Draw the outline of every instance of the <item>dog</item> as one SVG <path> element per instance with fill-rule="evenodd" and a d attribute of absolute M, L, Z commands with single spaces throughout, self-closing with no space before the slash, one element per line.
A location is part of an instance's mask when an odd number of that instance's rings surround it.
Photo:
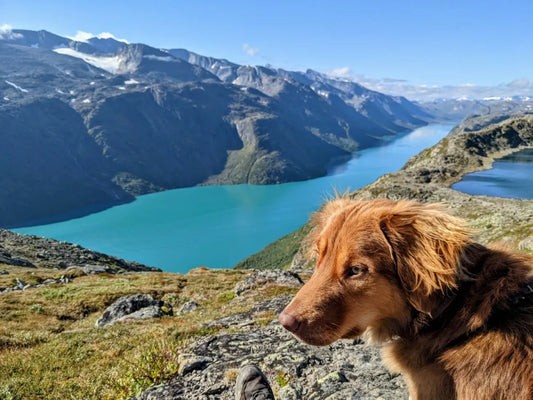
<path fill-rule="evenodd" d="M 310 235 L 317 262 L 312 276 L 278 317 L 280 323 L 302 342 L 322 347 L 342 338 L 356 338 L 362 335 L 371 341 L 382 345 L 383 361 L 390 370 L 403 374 L 412 400 L 533 400 L 533 257 L 501 248 L 488 248 L 474 242 L 465 222 L 446 213 L 440 205 L 426 205 L 404 200 L 396 202 L 391 200 L 357 201 L 346 198 L 337 198 L 326 203 L 312 218 L 315 226 Z"/>

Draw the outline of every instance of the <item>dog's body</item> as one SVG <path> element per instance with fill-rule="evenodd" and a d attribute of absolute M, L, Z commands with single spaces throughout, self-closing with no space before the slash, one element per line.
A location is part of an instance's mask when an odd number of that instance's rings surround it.
<path fill-rule="evenodd" d="M 347 199 L 337 199 L 328 203 L 314 217 L 316 225 L 313 235 L 317 253 L 317 266 L 313 275 L 279 317 L 281 323 L 302 341 L 315 345 L 325 345 L 341 338 L 354 338 L 364 334 L 374 342 L 383 343 L 384 362 L 393 371 L 403 373 L 413 400 L 465 400 L 496 399 L 533 400 L 533 257 L 497 249 L 489 249 L 473 242 L 463 222 L 444 213 L 439 207 L 404 201 L 377 200 L 370 202 L 358 202 Z"/>

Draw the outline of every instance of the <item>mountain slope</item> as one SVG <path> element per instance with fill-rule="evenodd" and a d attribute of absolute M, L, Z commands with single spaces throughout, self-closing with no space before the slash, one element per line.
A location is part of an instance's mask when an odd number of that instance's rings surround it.
<path fill-rule="evenodd" d="M 28 222 L 36 222 L 48 216 L 65 214 L 77 210 L 94 211 L 118 202 L 130 201 L 134 199 L 121 188 L 111 182 L 106 161 L 97 145 L 87 133 L 81 117 L 71 107 L 56 99 L 39 99 L 23 106 L 0 111 L 0 141 L 5 150 L 0 157 L 0 188 L 0 215 L 2 225 L 7 226 L 23 221 Z"/>
<path fill-rule="evenodd" d="M 202 184 L 252 183 L 265 184 L 307 179 L 325 175 L 331 164 L 347 158 L 354 150 L 379 145 L 401 131 L 424 123 L 417 115 L 422 113 L 412 104 L 355 86 L 350 89 L 337 88 L 342 84 L 317 73 L 298 74 L 266 67 L 243 66 L 181 50 L 161 50 L 142 44 L 132 44 L 112 39 L 90 38 L 82 43 L 44 31 L 14 30 L 0 38 L 0 91 L 1 138 L 8 154 L 0 157 L 3 172 L 4 201 L 0 213 L 0 226 L 24 225 L 43 219 L 54 219 L 132 200 L 132 195 Z M 32 154 L 31 163 L 23 162 Z"/>

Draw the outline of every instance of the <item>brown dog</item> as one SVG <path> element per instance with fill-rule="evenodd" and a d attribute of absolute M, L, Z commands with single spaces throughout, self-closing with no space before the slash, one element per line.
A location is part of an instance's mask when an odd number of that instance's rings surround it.
<path fill-rule="evenodd" d="M 329 202 L 314 216 L 315 228 L 312 234 L 317 253 L 317 264 L 313 275 L 278 318 L 281 324 L 304 342 L 314 345 L 327 345 L 341 338 L 355 338 L 363 334 L 374 342 L 383 343 L 384 362 L 393 371 L 403 373 L 413 400 L 480 400 L 491 399 L 533 400 L 533 257 L 484 247 L 473 242 L 463 222 L 445 213 L 437 205 L 424 205 L 406 201 L 395 202 L 387 200 L 357 201 L 341 198 Z"/>

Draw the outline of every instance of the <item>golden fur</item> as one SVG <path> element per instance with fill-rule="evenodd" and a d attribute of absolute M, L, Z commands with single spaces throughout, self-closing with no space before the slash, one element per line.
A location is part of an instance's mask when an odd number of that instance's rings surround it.
<path fill-rule="evenodd" d="M 533 295 L 528 289 L 533 287 L 533 257 L 496 248 L 490 249 L 473 242 L 464 222 L 447 214 L 437 205 L 424 205 L 407 201 L 394 202 L 389 200 L 361 201 L 339 198 L 326 203 L 314 217 L 315 227 L 311 236 L 318 261 L 313 275 L 279 317 L 280 322 L 302 341 L 315 345 L 327 345 L 341 338 L 354 338 L 364 334 L 372 341 L 383 344 L 384 363 L 393 371 L 404 374 L 412 400 L 465 400 L 496 399 L 533 400 Z"/>

